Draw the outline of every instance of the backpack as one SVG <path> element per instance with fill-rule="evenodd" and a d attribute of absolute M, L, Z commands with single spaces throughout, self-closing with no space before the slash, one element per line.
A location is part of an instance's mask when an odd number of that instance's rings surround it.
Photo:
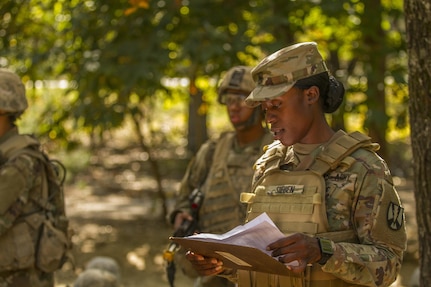
<path fill-rule="evenodd" d="M 49 273 L 61 268 L 66 261 L 70 261 L 73 263 L 71 232 L 69 228 L 69 220 L 66 215 L 65 209 L 64 190 L 64 183 L 66 176 L 66 169 L 62 163 L 58 160 L 50 159 L 48 155 L 39 149 L 39 142 L 31 136 L 25 135 L 16 135 L 8 140 L 8 146 L 1 149 L 2 153 L 9 160 L 24 154 L 30 156 L 39 160 L 43 164 L 42 175 L 43 180 L 42 187 L 42 197 L 34 196 L 29 198 L 40 208 L 37 210 L 21 216 L 33 216 L 36 212 L 42 216 L 41 223 L 38 228 L 37 237 L 35 244 L 35 266 L 42 271 Z"/>

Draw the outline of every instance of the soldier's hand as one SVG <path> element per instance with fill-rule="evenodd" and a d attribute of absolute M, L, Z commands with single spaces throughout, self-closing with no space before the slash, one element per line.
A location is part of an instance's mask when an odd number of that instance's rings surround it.
<path fill-rule="evenodd" d="M 191 263 L 200 276 L 206 276 L 215 275 L 221 273 L 224 269 L 222 261 L 216 258 L 212 258 L 206 257 L 205 256 L 188 251 L 186 254 L 186 257 Z"/>
<path fill-rule="evenodd" d="M 307 264 L 316 262 L 320 260 L 321 254 L 319 244 L 316 238 L 308 236 L 301 233 L 297 233 L 290 236 L 283 238 L 268 245 L 267 250 L 272 251 L 271 255 L 274 257 L 278 257 L 279 261 L 287 264 L 287 268 L 294 272 L 301 272 L 305 270 Z"/>
<path fill-rule="evenodd" d="M 178 230 L 181 226 L 182 224 L 185 220 L 192 221 L 193 219 L 193 218 L 189 213 L 185 212 L 179 212 L 175 215 L 174 226 L 174 230 Z"/>

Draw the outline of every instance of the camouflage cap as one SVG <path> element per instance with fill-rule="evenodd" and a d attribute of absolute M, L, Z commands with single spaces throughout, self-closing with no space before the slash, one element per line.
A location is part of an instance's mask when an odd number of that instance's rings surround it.
<path fill-rule="evenodd" d="M 226 92 L 228 90 L 236 90 L 243 91 L 248 94 L 257 86 L 253 80 L 251 73 L 252 67 L 244 66 L 235 66 L 228 70 L 225 75 L 218 89 L 218 95 L 219 95 L 218 99 L 220 103 L 224 104 L 222 97 Z"/>
<path fill-rule="evenodd" d="M 18 75 L 6 69 L 0 69 L 0 109 L 7 112 L 16 113 L 22 113 L 28 106 L 28 105 L 25 93 L 25 89 L 24 85 Z"/>
<path fill-rule="evenodd" d="M 257 106 L 263 101 L 283 95 L 285 93 L 293 87 L 296 81 L 328 70 L 324 61 L 318 50 L 316 42 L 305 42 L 286 47 L 264 58 L 252 71 L 252 76 L 257 85 L 250 95 L 247 97 L 246 102 L 248 106 Z"/>

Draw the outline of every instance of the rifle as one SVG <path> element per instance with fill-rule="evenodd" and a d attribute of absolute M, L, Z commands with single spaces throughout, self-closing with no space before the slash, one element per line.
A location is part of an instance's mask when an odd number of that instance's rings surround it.
<path fill-rule="evenodd" d="M 181 225 L 173 234 L 174 237 L 183 237 L 188 236 L 194 234 L 197 229 L 198 225 L 198 214 L 204 197 L 202 193 L 199 188 L 195 188 L 189 196 L 188 198 L 190 203 L 191 215 L 193 219 L 191 220 L 184 220 Z M 174 283 L 176 268 L 174 261 L 174 257 L 175 253 L 179 250 L 180 246 L 177 242 L 171 242 L 168 247 L 164 252 L 163 257 L 166 263 L 166 270 L 169 283 L 171 287 L 174 287 Z"/>

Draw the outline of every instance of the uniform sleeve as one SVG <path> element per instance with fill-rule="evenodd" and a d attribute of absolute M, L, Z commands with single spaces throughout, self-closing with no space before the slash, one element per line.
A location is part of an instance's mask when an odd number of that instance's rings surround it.
<path fill-rule="evenodd" d="M 406 243 L 406 236 L 404 212 L 398 194 L 393 185 L 389 171 L 384 161 L 377 157 L 374 162 L 365 164 L 365 172 L 359 176 L 355 187 L 361 192 L 356 192 L 352 214 L 353 227 L 357 234 L 360 243 L 336 243 L 334 254 L 321 269 L 326 272 L 330 273 L 348 282 L 365 286 L 388 286 L 395 281 L 401 267 L 402 258 Z"/>
<path fill-rule="evenodd" d="M 169 220 L 173 225 L 175 218 L 176 214 L 180 212 L 190 212 L 189 196 L 193 191 L 197 187 L 203 184 L 212 162 L 211 156 L 213 153 L 215 142 L 209 141 L 203 144 L 196 154 L 192 159 L 188 165 L 185 173 L 181 181 L 179 189 L 177 193 L 175 206 L 173 211 L 169 214 Z"/>
<path fill-rule="evenodd" d="M 29 198 L 29 192 L 33 185 L 36 175 L 34 171 L 35 169 L 36 160 L 26 155 L 22 155 L 6 163 L 0 167 L 0 235 L 6 232 L 7 229 L 11 227 L 14 221 L 21 213 L 23 205 L 27 203 Z"/>

